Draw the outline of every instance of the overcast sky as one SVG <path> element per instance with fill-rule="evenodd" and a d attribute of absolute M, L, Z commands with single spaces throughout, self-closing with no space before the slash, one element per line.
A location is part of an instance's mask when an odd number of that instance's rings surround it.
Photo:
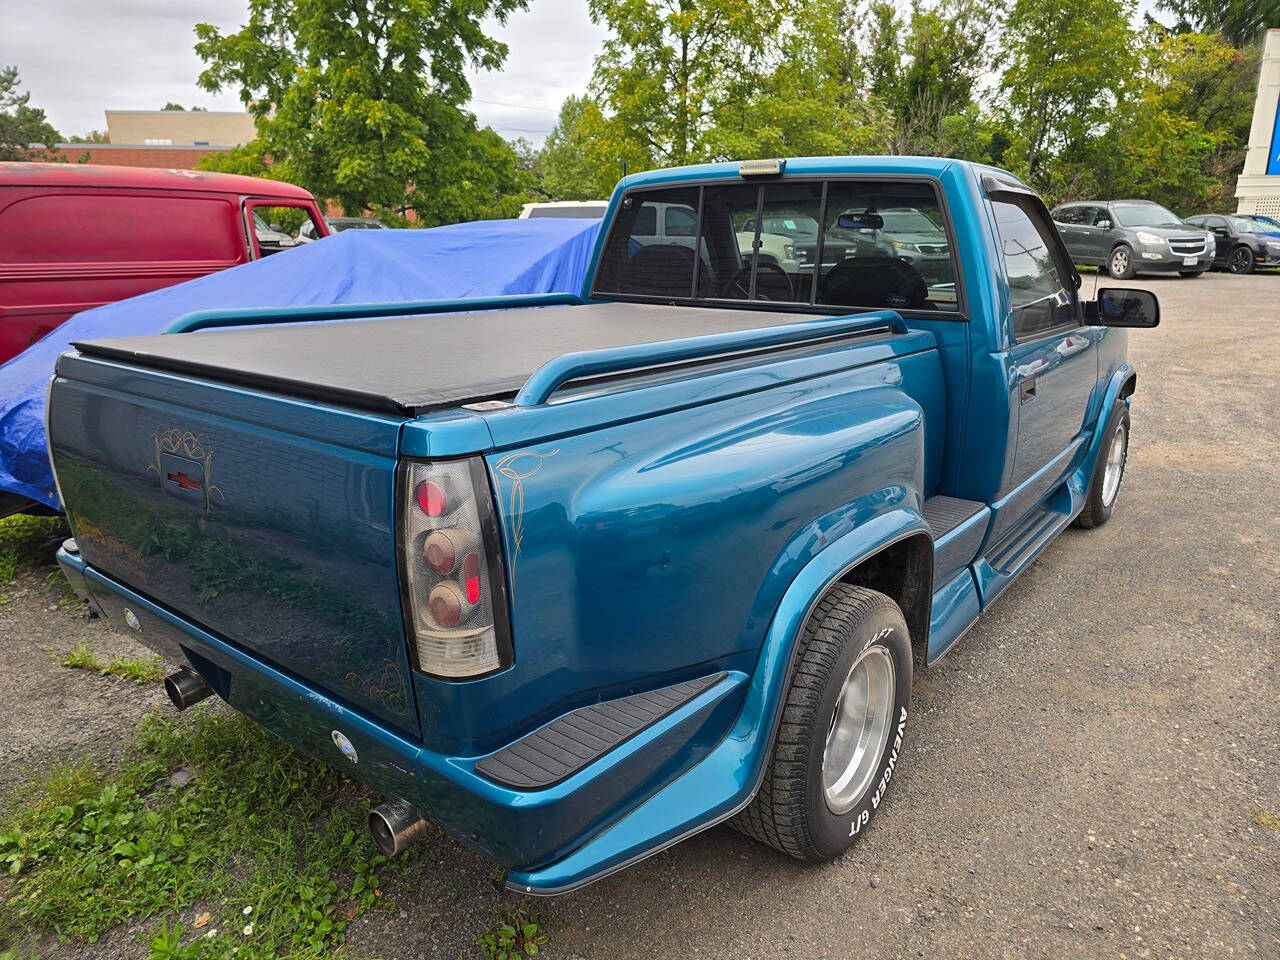
<path fill-rule="evenodd" d="M 19 66 L 23 89 L 31 92 L 31 104 L 45 110 L 51 122 L 65 137 L 105 128 L 104 109 L 159 109 L 167 101 L 227 110 L 242 109 L 235 90 L 214 97 L 197 88 L 196 78 L 203 65 L 193 51 L 195 22 L 212 22 L 224 31 L 235 29 L 247 19 L 246 0 L 4 0 L 22 7 L 21 15 L 4 14 L 0 36 L 0 63 Z M 529 11 L 515 14 L 505 26 L 494 30 L 509 45 L 510 54 L 503 72 L 473 75 L 473 110 L 482 125 L 491 125 L 507 138 L 525 137 L 537 143 L 554 124 L 556 109 L 567 94 L 583 92 L 605 32 L 589 22 L 586 0 L 532 0 Z"/>

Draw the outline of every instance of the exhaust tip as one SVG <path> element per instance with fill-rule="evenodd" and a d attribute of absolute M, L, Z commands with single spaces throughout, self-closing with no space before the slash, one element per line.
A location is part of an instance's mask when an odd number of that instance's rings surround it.
<path fill-rule="evenodd" d="M 181 711 L 210 696 L 214 691 L 199 675 L 184 667 L 166 677 L 164 683 L 166 693 L 177 710 Z"/>
<path fill-rule="evenodd" d="M 379 853 L 389 858 L 401 852 L 427 832 L 427 822 L 412 806 L 401 800 L 393 798 L 373 809 L 369 815 L 368 824 L 372 839 Z"/>

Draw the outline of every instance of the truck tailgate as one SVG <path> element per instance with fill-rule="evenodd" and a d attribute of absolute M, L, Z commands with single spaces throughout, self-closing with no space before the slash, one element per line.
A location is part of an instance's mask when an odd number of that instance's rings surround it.
<path fill-rule="evenodd" d="M 51 390 L 49 444 L 64 504 L 83 557 L 91 566 L 348 703 L 410 734 L 419 734 L 397 585 L 393 491 L 400 419 L 318 405 L 70 353 L 61 357 Z"/>

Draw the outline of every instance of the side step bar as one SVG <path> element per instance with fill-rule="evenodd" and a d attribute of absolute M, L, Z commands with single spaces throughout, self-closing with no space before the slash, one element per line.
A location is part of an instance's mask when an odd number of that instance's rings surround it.
<path fill-rule="evenodd" d="M 725 677 L 722 672 L 645 693 L 583 707 L 564 715 L 477 763 L 475 771 L 494 782 L 510 788 L 524 790 L 545 789 L 561 782 L 680 707 Z"/>

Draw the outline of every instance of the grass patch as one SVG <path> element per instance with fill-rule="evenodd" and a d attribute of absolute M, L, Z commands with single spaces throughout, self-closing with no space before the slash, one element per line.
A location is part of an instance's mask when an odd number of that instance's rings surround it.
<path fill-rule="evenodd" d="M 1257 825 L 1270 830 L 1280 831 L 1280 816 L 1260 808 L 1256 808 L 1250 811 L 1250 817 Z"/>
<path fill-rule="evenodd" d="M 208 960 L 235 952 L 238 959 L 329 956 L 343 940 L 347 922 L 380 902 L 379 874 L 387 860 L 376 853 L 364 827 L 368 797 L 335 771 L 292 750 L 247 719 L 221 711 L 200 710 L 190 722 L 147 716 L 142 719 L 127 763 L 108 774 L 83 765 L 60 769 L 17 801 L 10 816 L 0 823 L 0 869 L 9 874 L 0 914 L 0 942 L 38 944 L 51 935 L 93 943 L 121 923 L 158 921 L 148 935 L 152 956 Z M 195 772 L 185 787 L 169 786 L 169 774 L 183 765 Z M 179 921 L 199 904 L 202 915 L 186 930 Z"/>
<path fill-rule="evenodd" d="M 19 514 L 0 519 L 0 603 L 9 602 L 3 591 L 23 570 L 45 568 L 55 565 L 55 554 L 62 541 L 71 535 L 63 517 L 38 517 Z"/>
<path fill-rule="evenodd" d="M 161 657 L 131 658 L 113 657 L 105 666 L 99 661 L 88 643 L 82 642 L 75 645 L 61 661 L 61 665 L 68 668 L 86 670 L 104 676 L 109 675 L 140 684 L 152 684 L 161 682 L 164 677 Z"/>

